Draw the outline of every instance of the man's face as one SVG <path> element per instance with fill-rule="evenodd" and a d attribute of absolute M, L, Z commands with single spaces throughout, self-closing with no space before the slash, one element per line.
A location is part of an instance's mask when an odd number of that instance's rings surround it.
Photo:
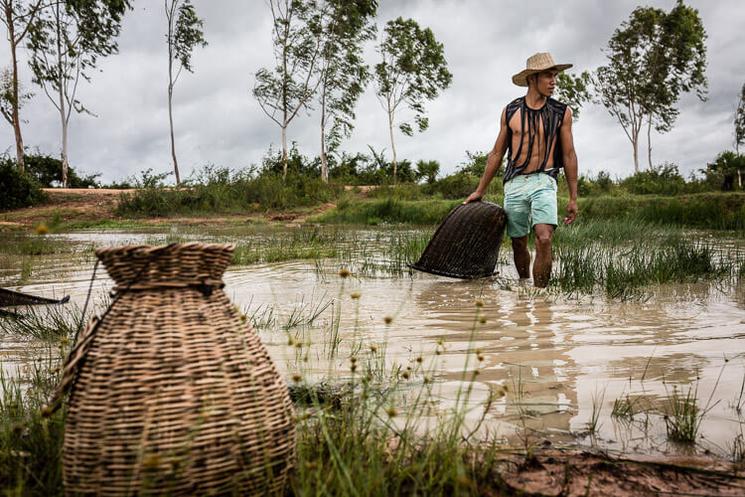
<path fill-rule="evenodd" d="M 555 87 L 556 81 L 557 71 L 544 71 L 537 74 L 535 78 L 536 85 L 536 89 L 541 95 L 545 97 L 549 97 L 553 94 Z"/>

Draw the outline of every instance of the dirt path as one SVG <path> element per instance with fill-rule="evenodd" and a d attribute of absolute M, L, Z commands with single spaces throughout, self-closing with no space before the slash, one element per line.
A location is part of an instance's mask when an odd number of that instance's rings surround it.
<path fill-rule="evenodd" d="M 130 220 L 116 215 L 115 209 L 122 193 L 131 193 L 136 190 L 106 189 L 66 189 L 50 188 L 44 190 L 49 199 L 45 204 L 0 213 L 0 229 L 22 229 L 34 227 L 42 223 L 48 224 L 63 223 L 113 221 L 126 221 Z M 325 211 L 334 207 L 334 203 L 327 203 L 309 211 L 254 213 L 207 216 L 183 216 L 163 218 L 138 218 L 133 220 L 145 224 L 159 225 L 163 224 L 198 225 L 206 223 L 218 224 L 244 221 L 248 219 L 261 219 L 271 222 L 298 224 L 306 221 L 308 217 Z"/>

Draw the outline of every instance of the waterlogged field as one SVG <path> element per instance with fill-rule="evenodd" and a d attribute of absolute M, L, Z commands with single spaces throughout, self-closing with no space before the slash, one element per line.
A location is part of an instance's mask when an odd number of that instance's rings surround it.
<path fill-rule="evenodd" d="M 2 320 L 0 346 L 5 382 L 34 368 L 34 359 L 63 347 L 76 327 L 91 288 L 90 310 L 103 309 L 112 283 L 100 267 L 93 280 L 93 247 L 111 244 L 156 244 L 197 240 L 237 243 L 235 263 L 225 276 L 226 292 L 256 328 L 291 387 L 297 404 L 342 403 L 354 397 L 356 422 L 378 425 L 392 434 L 429 433 L 441 427 L 454 428 L 457 439 L 488 441 L 529 451 L 550 445 L 593 446 L 626 454 L 710 453 L 740 463 L 745 457 L 745 238 L 733 232 L 694 232 L 637 223 L 587 223 L 557 231 L 552 285 L 541 292 L 516 279 L 508 243 L 504 244 L 495 278 L 468 282 L 411 272 L 406 264 L 418 258 L 433 229 L 301 227 L 275 228 L 250 226 L 198 231 L 79 233 L 15 238 L 4 244 L 0 258 L 0 285 L 46 296 L 72 295 L 67 307 L 36 311 L 22 320 Z M 302 474 L 299 485 L 311 485 L 315 465 Z M 315 450 L 301 441 L 301 456 Z"/>

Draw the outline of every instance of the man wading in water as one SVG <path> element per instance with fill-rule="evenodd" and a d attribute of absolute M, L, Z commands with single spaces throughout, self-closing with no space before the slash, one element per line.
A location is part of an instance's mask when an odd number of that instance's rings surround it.
<path fill-rule="evenodd" d="M 557 223 L 557 176 L 560 168 L 564 167 L 570 197 L 564 224 L 571 224 L 577 216 L 577 161 L 572 138 L 572 112 L 568 106 L 550 97 L 554 91 L 557 73 L 571 67 L 571 64 L 556 64 L 549 53 L 538 53 L 527 59 L 526 69 L 512 77 L 513 84 L 528 88 L 527 94 L 511 102 L 502 112 L 500 130 L 495 145 L 488 155 L 486 168 L 476 191 L 467 198 L 464 203 L 480 200 L 501 164 L 505 152 L 509 151 L 504 177 L 504 206 L 507 216 L 507 234 L 511 237 L 515 264 L 521 279 L 530 278 L 530 254 L 528 250 L 528 236 L 532 225 L 535 233 L 536 258 L 533 268 L 533 280 L 536 287 L 546 287 L 550 277 L 552 261 L 552 236 Z"/>

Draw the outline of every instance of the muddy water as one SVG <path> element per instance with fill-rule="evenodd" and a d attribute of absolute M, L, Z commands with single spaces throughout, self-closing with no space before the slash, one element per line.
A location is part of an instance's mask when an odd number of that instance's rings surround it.
<path fill-rule="evenodd" d="M 663 414 L 669 409 L 671 396 L 692 391 L 707 411 L 702 418 L 700 449 L 727 456 L 733 440 L 744 428 L 736 406 L 745 407 L 745 395 L 741 395 L 745 373 L 745 289 L 742 282 L 737 285 L 669 285 L 651 289 L 648 300 L 627 302 L 609 301 L 601 297 L 573 299 L 537 291 L 519 284 L 510 265 L 501 265 L 501 278 L 471 283 L 418 273 L 406 277 L 340 278 L 335 263 L 292 262 L 231 268 L 225 276 L 227 294 L 255 321 L 273 358 L 288 378 L 298 374 L 307 380 L 349 377 L 350 351 L 354 349 L 360 357 L 372 356 L 371 347 L 384 352 L 385 367 L 417 368 L 419 360 L 435 381 L 434 391 L 440 413 L 448 410 L 468 387 L 471 422 L 482 416 L 479 407 L 493 392 L 495 396 L 481 428 L 525 443 L 568 442 L 597 445 L 611 450 L 651 453 L 680 450 L 667 442 Z M 92 262 L 87 260 L 82 268 L 57 273 L 54 264 L 36 274 L 38 279 L 16 289 L 44 295 L 68 294 L 81 306 L 90 284 Z M 0 344 L 6 370 L 16 360 L 27 360 L 32 344 L 6 338 Z M 615 400 L 628 398 L 639 413 L 631 421 L 621 421 L 611 415 Z M 112 285 L 104 274 L 99 274 L 93 286 L 93 300 L 100 302 Z M 330 357 L 335 313 L 340 313 L 338 353 Z M 586 433 L 594 412 L 598 413 L 595 434 Z M 143 235 L 120 235 L 121 240 L 140 241 Z M 421 384 L 424 374 L 412 377 L 412 385 Z M 530 433 L 530 439 L 516 438 L 515 433 Z"/>

